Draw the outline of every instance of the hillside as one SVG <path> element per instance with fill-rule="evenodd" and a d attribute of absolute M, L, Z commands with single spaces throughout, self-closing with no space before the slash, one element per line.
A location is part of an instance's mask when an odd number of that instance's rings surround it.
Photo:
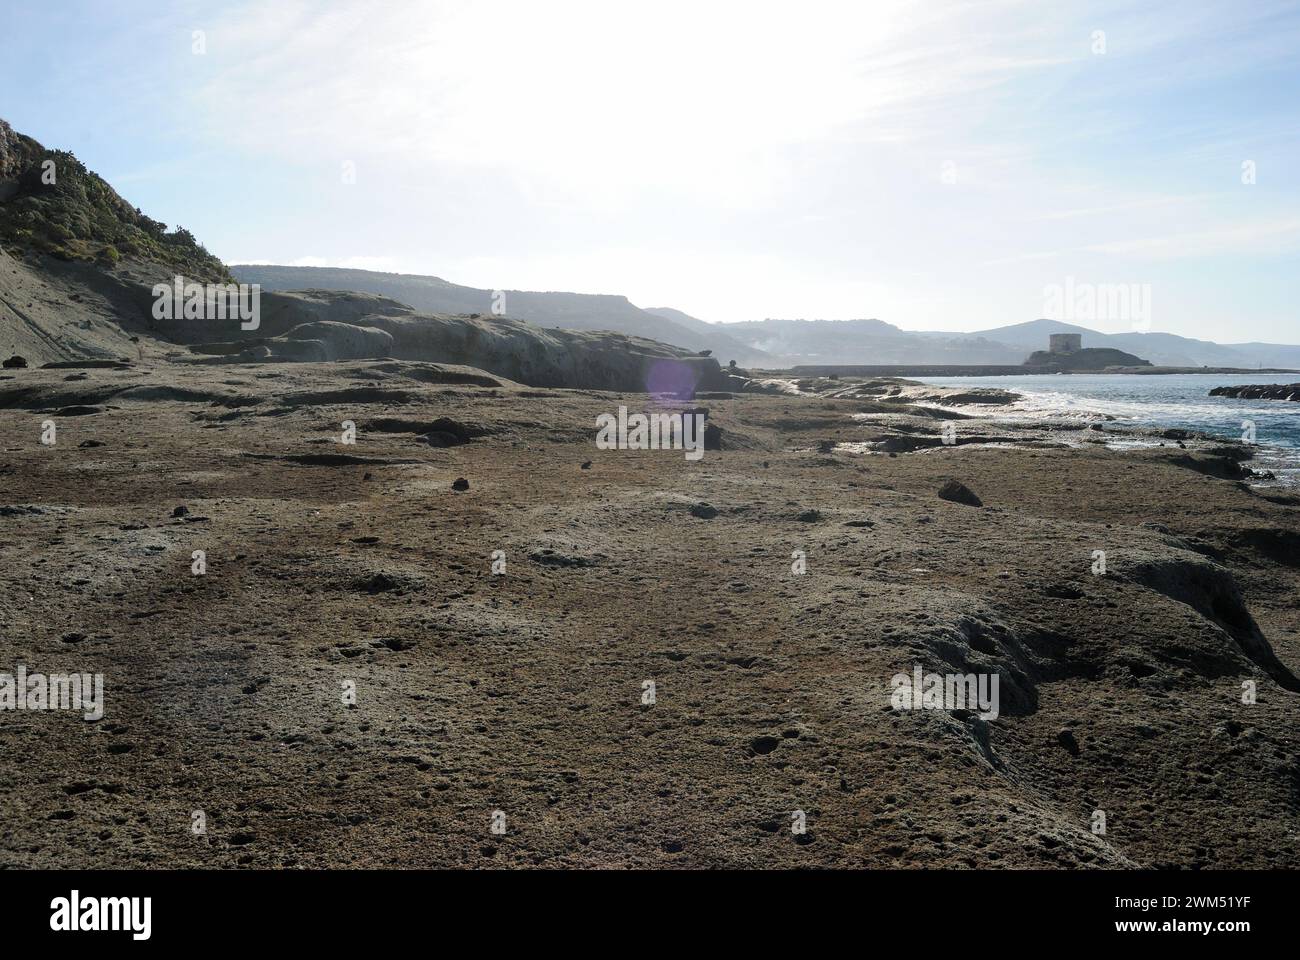
<path fill-rule="evenodd" d="M 229 281 L 225 266 L 184 229 L 171 230 L 129 204 L 111 186 L 67 151 L 49 150 L 0 119 L 0 353 L 20 356 L 32 364 L 83 358 L 102 359 L 162 356 L 170 346 L 149 335 L 150 284 L 179 275 L 198 282 Z"/>
<path fill-rule="evenodd" d="M 0 248 L 0 353 L 5 358 L 18 354 L 32 365 L 83 358 L 104 359 L 137 358 L 143 349 L 156 350 L 156 346 L 131 341 L 134 334 L 124 327 L 134 309 L 122 301 L 127 292 L 106 274 L 94 278 L 96 265 L 67 263 L 36 254 L 15 258 Z"/>
<path fill-rule="evenodd" d="M 542 327 L 576 330 L 607 330 L 667 343 L 693 351 L 709 350 L 724 364 L 733 359 L 742 365 L 761 365 L 770 361 L 769 357 L 705 323 L 686 324 L 637 308 L 625 296 L 505 290 L 503 307 L 505 316 L 528 321 Z M 231 272 L 242 282 L 260 284 L 264 290 L 278 291 L 312 289 L 353 290 L 390 297 L 426 313 L 492 315 L 495 291 L 463 286 L 432 276 L 334 268 L 251 265 L 231 265 Z"/>
<path fill-rule="evenodd" d="M 728 330 L 731 325 L 712 324 L 673 308 L 662 307 L 658 308 L 645 308 L 645 312 L 673 322 L 697 332 L 715 334 Z"/>
<path fill-rule="evenodd" d="M 225 266 L 182 227 L 169 232 L 167 225 L 149 217 L 123 199 L 106 181 L 88 169 L 70 152 L 47 149 L 33 139 L 16 132 L 0 118 L 0 240 L 13 254 L 39 253 L 67 261 L 95 262 L 106 268 L 135 267 L 158 279 L 180 274 L 194 281 L 218 281 L 228 279 Z"/>

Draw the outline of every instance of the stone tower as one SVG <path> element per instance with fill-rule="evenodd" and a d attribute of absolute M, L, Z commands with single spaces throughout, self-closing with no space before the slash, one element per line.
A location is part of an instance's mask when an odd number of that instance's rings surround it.
<path fill-rule="evenodd" d="M 1081 334 L 1062 333 L 1049 335 L 1049 353 L 1054 354 L 1068 354 L 1076 352 L 1082 349 Z"/>

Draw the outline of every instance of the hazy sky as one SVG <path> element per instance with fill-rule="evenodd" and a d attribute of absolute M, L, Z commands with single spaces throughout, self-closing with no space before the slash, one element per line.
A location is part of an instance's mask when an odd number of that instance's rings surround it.
<path fill-rule="evenodd" d="M 876 317 L 911 329 L 972 330 L 1044 316 L 1048 284 L 1149 284 L 1152 329 L 1223 341 L 1300 339 L 1300 10 L 1295 3 L 847 2 L 457 2 L 51 2 L 0 1 L 0 117 L 49 146 L 70 149 L 153 217 L 186 227 L 225 261 L 331 265 L 432 274 L 470 286 L 622 293 L 641 306 L 673 306 L 707 320 Z M 1113 333 L 1133 327 L 1125 317 L 1083 323 Z M 1254 163 L 1255 184 L 1242 183 L 1245 162 Z"/>

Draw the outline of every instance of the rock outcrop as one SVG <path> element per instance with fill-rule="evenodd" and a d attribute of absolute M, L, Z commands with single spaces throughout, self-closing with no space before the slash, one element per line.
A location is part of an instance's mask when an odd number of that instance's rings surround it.
<path fill-rule="evenodd" d="M 976 507 L 984 506 L 982 500 L 964 484 L 954 479 L 950 479 L 937 493 L 940 498 L 951 502 Z"/>
<path fill-rule="evenodd" d="M 256 335 L 214 343 L 193 343 L 190 349 L 213 358 L 206 362 L 268 362 L 373 359 L 426 360 L 470 366 L 531 386 L 664 392 L 688 397 L 697 389 L 718 389 L 728 384 L 717 360 L 662 343 L 612 332 L 545 329 L 522 321 L 498 317 L 421 315 L 387 298 L 347 292 L 307 291 L 263 295 L 263 322 Z M 172 336 L 179 338 L 187 321 L 166 321 Z M 232 335 L 244 334 L 233 321 L 226 325 Z"/>
<path fill-rule="evenodd" d="M 1213 388 L 1208 395 L 1244 399 L 1264 399 L 1290 401 L 1300 401 L 1300 382 L 1291 384 L 1251 385 L 1226 386 Z"/>
<path fill-rule="evenodd" d="M 1100 371 L 1109 368 L 1152 367 L 1149 361 L 1123 351 L 1111 348 L 1086 348 L 1068 353 L 1054 353 L 1047 351 L 1036 351 L 1029 356 L 1023 364 L 1027 367 L 1049 368 L 1062 372 Z"/>

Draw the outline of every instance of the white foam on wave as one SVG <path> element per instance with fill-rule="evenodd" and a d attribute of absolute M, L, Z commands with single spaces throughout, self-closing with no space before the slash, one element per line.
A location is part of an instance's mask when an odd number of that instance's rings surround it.
<path fill-rule="evenodd" d="M 1274 401 L 1271 405 L 1237 401 L 1227 408 L 1221 400 L 1164 400 L 1138 397 L 1121 399 L 1088 397 L 1062 391 L 1026 389 L 1019 384 L 1004 386 L 1020 395 L 1018 400 L 1004 406 L 920 404 L 995 421 L 1016 422 L 1028 419 L 1084 422 L 1117 421 L 1116 426 L 1177 427 L 1231 439 L 1238 438 L 1238 425 L 1245 420 L 1275 423 L 1281 410 Z M 1278 480 L 1262 484 L 1300 485 L 1300 448 L 1283 444 L 1271 444 L 1262 439 L 1255 446 L 1255 455 L 1249 465 L 1259 471 L 1272 471 Z M 1117 450 L 1157 446 L 1160 442 L 1139 438 L 1117 438 L 1107 442 L 1108 448 Z"/>
<path fill-rule="evenodd" d="M 1157 423 L 1165 421 L 1203 422 L 1209 425 L 1221 423 L 1227 412 L 1222 404 L 1180 401 L 1172 402 L 1145 399 L 1117 400 L 1085 397 L 1061 392 L 1040 392 L 1020 391 L 1023 398 L 1012 405 L 1013 409 L 1041 414 L 1109 416 Z M 1236 418 L 1266 417 L 1277 413 L 1277 407 L 1247 406 L 1232 408 L 1231 417 Z"/>

